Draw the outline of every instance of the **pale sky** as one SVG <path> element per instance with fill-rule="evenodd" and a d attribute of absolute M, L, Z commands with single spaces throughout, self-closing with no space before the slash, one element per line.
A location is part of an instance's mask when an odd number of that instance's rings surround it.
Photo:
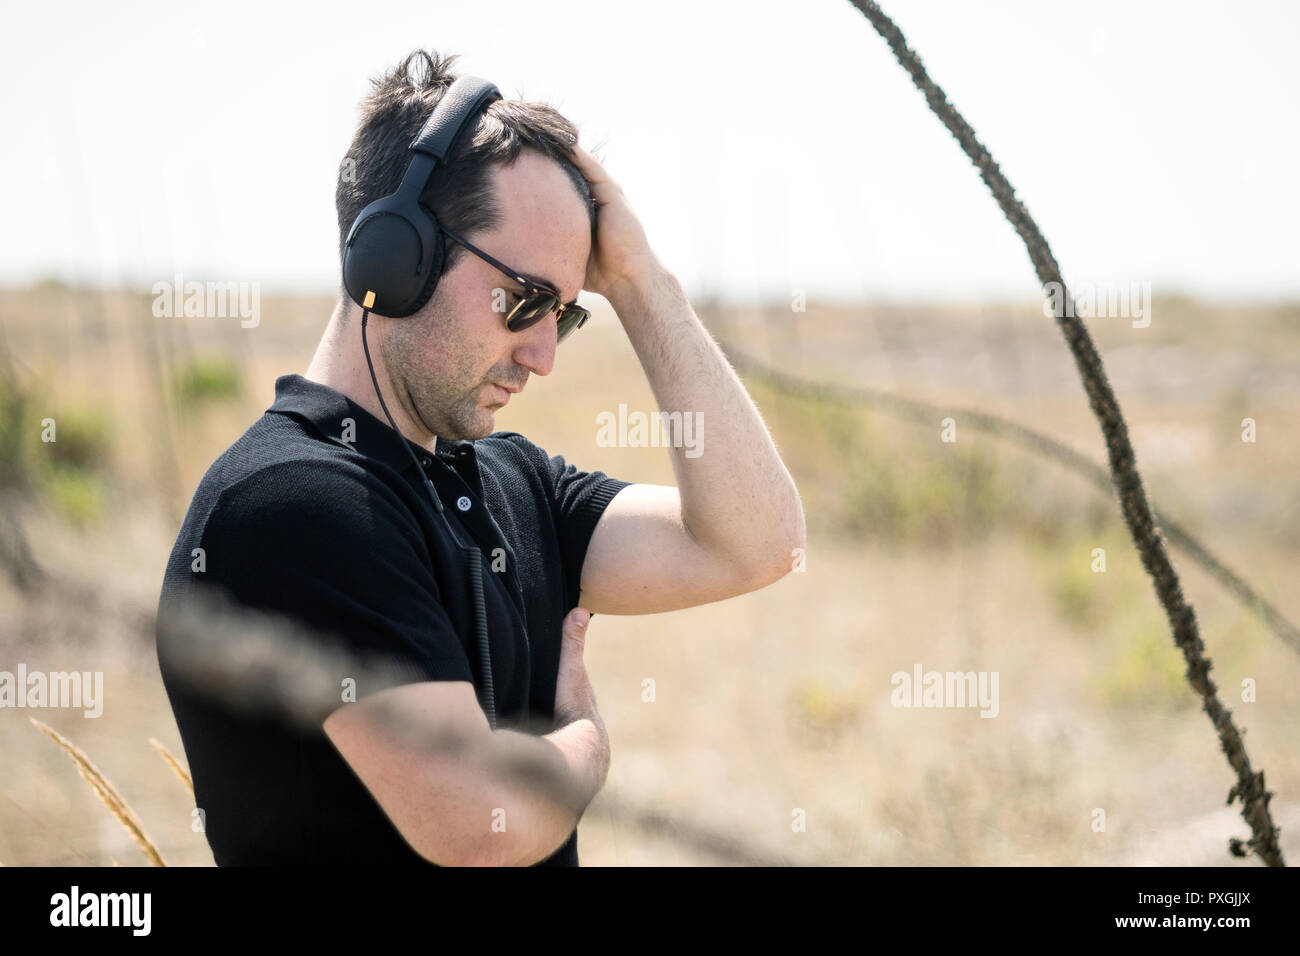
<path fill-rule="evenodd" d="M 334 183 L 369 79 L 417 46 L 462 54 L 459 69 L 494 81 L 507 97 L 547 101 L 569 116 L 626 190 L 660 256 L 696 294 L 710 290 L 747 302 L 806 290 L 809 299 L 1031 299 L 1039 294 L 1026 253 L 974 170 L 870 26 L 847 0 L 663 0 L 639 4 L 606 0 L 339 3 L 201 2 L 69 3 L 41 0 L 0 5 L 0 90 L 5 134 L 0 140 L 5 227 L 0 234 L 0 283 L 54 275 L 69 281 L 148 288 L 159 279 L 258 281 L 266 289 L 337 289 Z M 1154 291 L 1258 299 L 1300 297 L 1295 174 L 1300 147 L 1300 11 L 1292 1 L 1154 2 L 1147 0 L 888 0 L 882 4 L 998 160 L 1043 229 L 1071 283 L 1151 281 Z"/>

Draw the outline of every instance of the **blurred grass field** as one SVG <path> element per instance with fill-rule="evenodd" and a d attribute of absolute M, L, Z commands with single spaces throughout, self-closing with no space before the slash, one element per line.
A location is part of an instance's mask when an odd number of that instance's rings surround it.
<path fill-rule="evenodd" d="M 1211 727 L 1182 676 L 1183 664 L 1113 501 L 1061 466 L 962 425 L 961 408 L 995 413 L 1052 436 L 1104 464 L 1101 437 L 1056 326 L 1036 306 L 811 306 L 807 309 L 696 305 L 718 340 L 809 381 L 871 386 L 954 409 L 958 441 L 881 411 L 792 398 L 754 379 L 746 381 L 802 494 L 810 534 L 806 568 L 753 595 L 678 612 L 594 621 L 585 656 L 614 747 L 609 781 L 578 830 L 583 865 L 736 863 L 719 840 L 757 861 L 803 864 L 1258 864 L 1228 856 L 1227 838 L 1250 834 L 1226 795 L 1234 781 Z M 150 626 L 166 557 L 193 489 L 211 461 L 272 403 L 275 376 L 305 370 L 333 306 L 329 296 L 263 296 L 259 326 L 245 330 L 236 319 L 153 319 L 149 296 L 45 286 L 0 291 L 0 321 L 13 377 L 0 394 L 4 515 L 18 523 L 48 584 L 31 592 L 0 576 L 0 670 L 104 670 L 106 703 L 98 720 L 71 710 L 0 709 L 0 863 L 140 865 L 144 858 L 59 749 L 27 720 L 33 716 L 71 738 L 116 785 L 172 864 L 211 865 L 206 841 L 191 829 L 191 799 L 147 740 L 184 754 L 155 663 Z M 1121 319 L 1089 321 L 1129 424 L 1153 503 L 1182 523 L 1293 620 L 1300 619 L 1300 306 L 1215 307 L 1157 298 L 1146 330 Z M 1234 714 L 1256 767 L 1264 767 L 1285 854 L 1300 860 L 1300 657 L 1189 560 L 1173 551 L 1225 704 Z M 518 431 L 573 464 L 633 481 L 674 482 L 665 449 L 599 447 L 596 414 L 619 407 L 653 412 L 653 396 L 615 315 L 598 307 L 593 322 L 559 350 L 555 369 L 497 415 L 497 429 Z M 920 664 L 926 670 L 999 672 L 1000 712 L 892 707 L 890 676 Z M 58 442 L 40 442 L 44 418 L 56 419 Z M 12 568 L 16 539 L 6 522 L 3 554 Z M 1256 420 L 1257 442 L 1240 440 L 1244 417 Z M 1094 548 L 1106 549 L 1106 573 L 1092 572 Z M 1245 679 L 1256 681 L 1257 701 L 1240 699 Z"/>

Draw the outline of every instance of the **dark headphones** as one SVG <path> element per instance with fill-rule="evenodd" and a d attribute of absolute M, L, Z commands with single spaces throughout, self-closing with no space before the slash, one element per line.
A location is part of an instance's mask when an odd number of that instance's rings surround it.
<path fill-rule="evenodd" d="M 432 211 L 419 200 L 437 166 L 445 165 L 472 120 L 484 108 L 502 95 L 494 84 L 473 76 L 460 76 L 448 87 L 419 134 L 409 145 L 409 163 L 396 191 L 367 205 L 354 221 L 345 245 L 343 264 L 344 285 L 351 299 L 364 308 L 386 317 L 406 317 L 418 311 L 431 297 L 443 270 L 445 237 Z"/>

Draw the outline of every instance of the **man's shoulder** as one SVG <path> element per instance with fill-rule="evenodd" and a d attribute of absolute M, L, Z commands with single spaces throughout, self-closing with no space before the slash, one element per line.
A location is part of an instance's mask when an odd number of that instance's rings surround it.
<path fill-rule="evenodd" d="M 215 503 L 229 508 L 236 502 L 270 509 L 305 508 L 315 511 L 352 500 L 359 489 L 372 483 L 375 478 L 360 464 L 343 458 L 303 456 L 282 458 L 213 477 L 210 490 Z"/>
<path fill-rule="evenodd" d="M 552 479 L 567 466 L 563 454 L 553 454 L 520 433 L 512 431 L 498 431 L 474 442 L 480 460 L 498 468 L 514 469 Z"/>
<path fill-rule="evenodd" d="M 356 451 L 319 442 L 289 440 L 273 450 L 250 451 L 249 434 L 258 445 L 253 428 L 215 460 L 199 483 L 168 562 L 165 585 L 188 580 L 195 556 L 202 555 L 205 580 L 230 587 L 267 576 L 269 566 L 291 568 L 301 577 L 316 574 L 323 579 L 353 574 L 349 563 L 353 556 L 381 551 L 392 561 L 421 561 L 426 549 L 418 520 L 397 489 L 398 482 L 377 469 Z"/>
<path fill-rule="evenodd" d="M 341 456 L 306 456 L 280 458 L 214 476 L 207 494 L 209 520 L 247 526 L 248 532 L 265 535 L 273 529 L 319 526 L 324 522 L 338 526 L 375 528 L 377 516 L 388 510 L 396 516 L 399 499 L 391 489 L 360 461 Z"/>
<path fill-rule="evenodd" d="M 521 433 L 510 431 L 499 431 L 474 441 L 475 452 L 481 468 L 485 468 L 500 478 L 511 472 L 517 473 L 526 478 L 540 478 L 550 469 L 550 455 Z"/>
<path fill-rule="evenodd" d="M 217 516 L 240 521 L 257 520 L 278 523 L 308 517 L 315 521 L 333 516 L 341 519 L 358 513 L 358 502 L 383 494 L 384 484 L 367 465 L 364 457 L 343 447 L 337 447 L 304 433 L 301 428 L 277 415 L 267 414 L 257 421 L 213 462 L 198 484 L 193 499 L 194 508 L 206 523 Z"/>
<path fill-rule="evenodd" d="M 481 455 L 484 451 L 517 460 L 522 456 L 531 461 L 538 457 L 547 458 L 546 452 L 521 433 L 513 431 L 496 431 L 474 442 L 476 450 Z"/>

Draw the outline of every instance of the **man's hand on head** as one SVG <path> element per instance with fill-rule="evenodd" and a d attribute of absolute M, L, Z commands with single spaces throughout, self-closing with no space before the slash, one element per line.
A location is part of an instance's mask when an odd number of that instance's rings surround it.
<path fill-rule="evenodd" d="M 597 208 L 596 236 L 584 281 L 584 289 L 611 299 L 611 293 L 620 286 L 642 282 L 662 266 L 649 244 L 645 231 L 618 183 L 609 175 L 597 159 L 580 146 L 575 146 L 570 157 L 588 183 Z"/>

